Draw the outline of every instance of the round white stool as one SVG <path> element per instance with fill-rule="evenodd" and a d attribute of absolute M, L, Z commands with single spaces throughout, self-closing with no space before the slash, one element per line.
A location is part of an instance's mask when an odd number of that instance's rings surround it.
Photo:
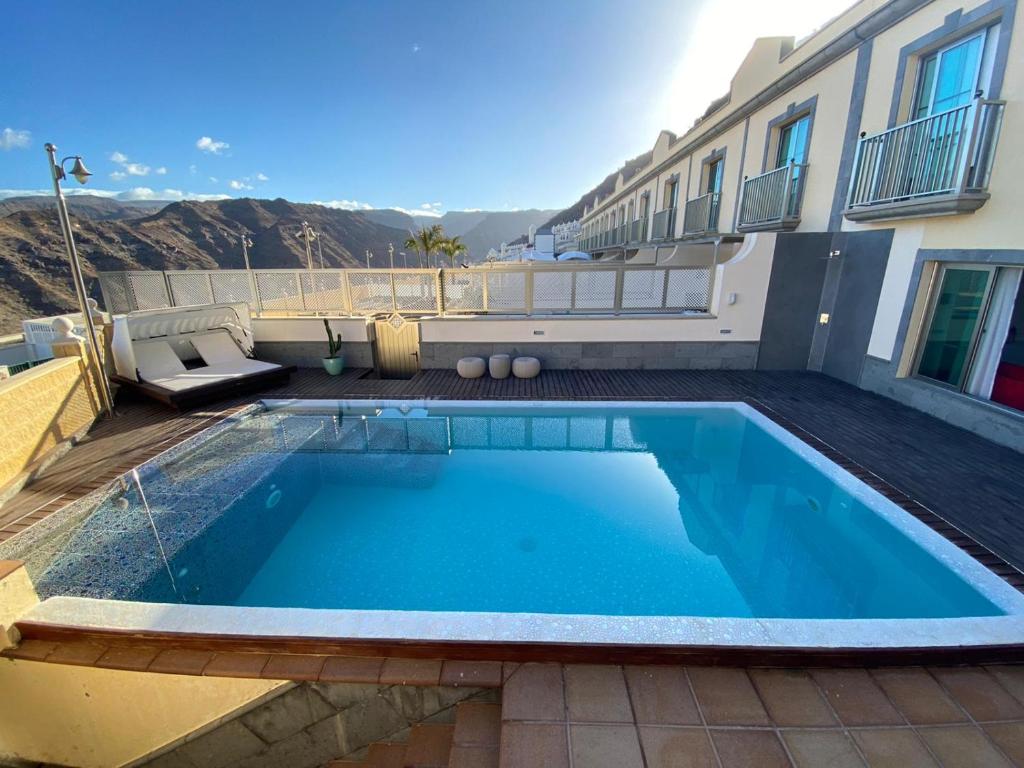
<path fill-rule="evenodd" d="M 536 377 L 540 372 L 541 368 L 540 361 L 534 357 L 516 357 L 512 364 L 512 373 L 517 378 L 527 379 Z"/>
<path fill-rule="evenodd" d="M 497 379 L 503 379 L 509 377 L 511 370 L 511 359 L 509 354 L 496 354 L 489 357 L 489 373 L 492 378 Z"/>
<path fill-rule="evenodd" d="M 457 363 L 457 371 L 460 377 L 467 379 L 473 379 L 482 377 L 485 374 L 486 366 L 484 359 L 479 357 L 466 357 L 460 359 Z"/>

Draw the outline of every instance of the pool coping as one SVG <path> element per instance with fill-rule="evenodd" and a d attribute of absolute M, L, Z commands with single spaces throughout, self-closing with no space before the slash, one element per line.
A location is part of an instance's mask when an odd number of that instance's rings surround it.
<path fill-rule="evenodd" d="M 268 408 L 353 404 L 359 408 L 508 409 L 609 408 L 686 409 L 706 405 L 735 407 L 813 462 L 815 457 L 833 463 L 908 515 L 899 527 L 913 537 L 915 524 L 934 533 L 929 551 L 959 549 L 956 572 L 1003 609 L 1015 602 L 1018 610 L 1004 616 L 955 619 L 740 619 L 691 617 L 611 616 L 405 611 L 366 611 L 155 604 L 73 597 L 50 597 L 16 624 L 24 637 L 40 640 L 167 644 L 243 652 L 310 653 L 431 658 L 634 661 L 727 659 L 735 663 L 852 663 L 868 658 L 877 663 L 966 660 L 1018 660 L 1024 658 L 1024 575 L 975 541 L 824 442 L 755 400 L 508 401 L 427 399 L 387 400 L 349 397 L 342 400 L 264 400 Z M 184 452 L 252 410 L 233 408 L 234 412 L 160 454 Z"/>

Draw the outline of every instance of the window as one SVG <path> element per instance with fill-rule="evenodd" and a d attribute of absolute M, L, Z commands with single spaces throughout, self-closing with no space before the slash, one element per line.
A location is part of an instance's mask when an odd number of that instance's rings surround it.
<path fill-rule="evenodd" d="M 704 194 L 713 193 L 717 193 L 721 192 L 722 182 L 724 161 L 720 158 L 708 163 L 705 172 L 706 176 Z"/>
<path fill-rule="evenodd" d="M 798 164 L 806 163 L 808 142 L 811 120 L 811 116 L 807 114 L 781 127 L 779 131 L 775 168 L 779 168 L 787 165 L 791 162 Z"/>
<path fill-rule="evenodd" d="M 982 32 L 965 39 L 960 40 L 921 59 L 911 118 L 918 119 L 966 105 L 973 99 L 979 85 L 986 32 Z"/>
<path fill-rule="evenodd" d="M 678 179 L 674 178 L 665 183 L 663 203 L 663 209 L 675 208 L 677 204 L 678 190 Z"/>
<path fill-rule="evenodd" d="M 640 198 L 640 218 L 647 220 L 649 213 L 649 204 L 650 196 L 649 192 L 644 192 Z"/>
<path fill-rule="evenodd" d="M 940 272 L 917 362 L 917 375 L 957 391 L 1019 409 L 1024 410 L 1024 303 L 1021 297 L 1021 268 L 968 265 L 947 265 Z"/>

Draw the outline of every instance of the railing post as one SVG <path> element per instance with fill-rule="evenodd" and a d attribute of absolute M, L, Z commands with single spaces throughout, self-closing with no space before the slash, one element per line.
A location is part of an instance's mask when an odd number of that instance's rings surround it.
<path fill-rule="evenodd" d="M 489 312 L 489 289 L 487 277 L 487 273 L 482 271 L 481 270 L 482 292 L 482 296 L 483 312 Z"/>
<path fill-rule="evenodd" d="M 525 275 L 525 286 L 526 314 L 529 316 L 533 314 L 534 302 L 534 273 L 532 268 L 527 268 Z"/>
<path fill-rule="evenodd" d="M 847 208 L 852 207 L 854 199 L 854 191 L 857 187 L 859 177 L 861 170 L 861 164 L 865 133 L 861 132 L 857 141 L 853 163 L 851 177 L 848 185 L 847 202 Z"/>
<path fill-rule="evenodd" d="M 964 156 L 959 162 L 957 190 L 962 194 L 968 187 L 968 181 L 970 176 L 980 122 L 983 110 L 981 99 L 976 97 L 971 107 L 972 111 L 970 126 L 970 131 L 965 149 Z"/>
<path fill-rule="evenodd" d="M 779 218 L 779 222 L 784 221 L 788 214 L 790 201 L 792 194 L 795 166 L 795 162 L 791 159 L 788 165 L 788 169 L 785 176 L 785 187 L 783 197 L 782 209 Z"/>
<path fill-rule="evenodd" d="M 444 296 L 444 284 L 442 272 L 439 270 L 434 274 L 436 303 L 439 315 L 444 316 L 446 312 Z"/>
<path fill-rule="evenodd" d="M 621 314 L 624 283 L 624 267 L 617 266 L 615 268 L 615 280 L 614 297 L 613 310 L 616 315 Z"/>
<path fill-rule="evenodd" d="M 303 313 L 309 311 L 306 304 L 305 292 L 302 285 L 302 272 L 298 270 L 295 274 Z"/>
<path fill-rule="evenodd" d="M 173 296 L 168 275 L 166 271 L 160 271 L 163 278 L 168 305 L 170 307 L 176 306 Z"/>

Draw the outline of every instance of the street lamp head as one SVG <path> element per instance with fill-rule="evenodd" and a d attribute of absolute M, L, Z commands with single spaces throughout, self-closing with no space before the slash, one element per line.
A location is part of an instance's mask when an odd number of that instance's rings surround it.
<path fill-rule="evenodd" d="M 85 166 L 80 156 L 76 156 L 74 164 L 71 171 L 71 175 L 75 177 L 80 184 L 85 184 L 92 174 Z"/>

